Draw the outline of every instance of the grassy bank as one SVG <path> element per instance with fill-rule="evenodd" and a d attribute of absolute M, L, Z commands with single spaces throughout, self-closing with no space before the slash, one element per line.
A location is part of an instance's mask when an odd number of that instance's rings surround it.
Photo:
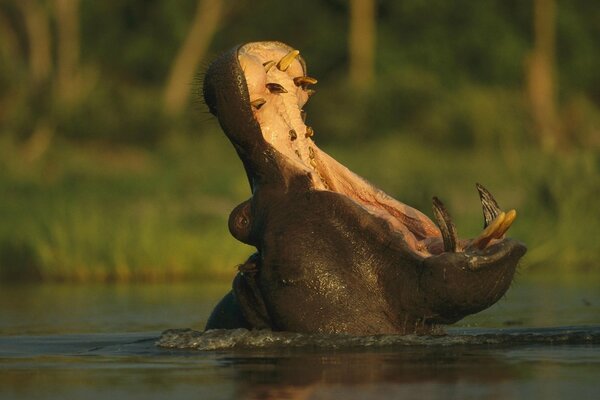
<path fill-rule="evenodd" d="M 90 281 L 157 281 L 191 279 L 229 279 L 235 272 L 235 265 L 243 261 L 253 249 L 235 241 L 227 232 L 227 218 L 231 209 L 250 195 L 241 164 L 223 135 L 215 131 L 190 139 L 175 135 L 152 151 L 138 148 L 106 148 L 99 144 L 82 146 L 56 141 L 41 155 L 32 158 L 24 146 L 5 140 L 0 146 L 0 274 L 1 280 L 24 279 Z M 510 235 L 527 242 L 530 250 L 523 263 L 524 268 L 542 271 L 552 270 L 568 276 L 572 272 L 598 269 L 600 253 L 598 219 L 600 215 L 600 155 L 592 152 L 580 152 L 559 156 L 548 156 L 536 150 L 506 146 L 484 151 L 432 148 L 406 136 L 392 136 L 366 142 L 325 147 L 335 157 L 397 198 L 430 214 L 432 195 L 442 198 L 454 217 L 460 236 L 474 236 L 481 230 L 481 211 L 473 182 L 481 182 L 489 188 L 504 208 L 517 208 L 519 215 Z"/>
<path fill-rule="evenodd" d="M 158 281 L 191 277 L 211 277 L 230 276 L 236 263 L 241 262 L 251 249 L 228 238 L 227 217 L 236 200 L 247 196 L 246 184 L 231 150 L 222 135 L 208 135 L 199 141 L 165 143 L 158 152 L 136 148 L 106 149 L 101 145 L 81 147 L 58 143 L 39 160 L 27 163 L 16 147 L 6 158 L 1 178 L 0 218 L 3 222 L 0 228 L 0 261 L 3 278 L 39 278 L 44 280 L 117 281 L 140 280 Z"/>

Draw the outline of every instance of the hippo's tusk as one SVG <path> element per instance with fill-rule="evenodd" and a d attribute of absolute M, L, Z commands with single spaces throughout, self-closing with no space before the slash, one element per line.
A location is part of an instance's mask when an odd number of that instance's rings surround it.
<path fill-rule="evenodd" d="M 484 229 L 500 214 L 501 210 L 496 201 L 492 195 L 482 184 L 476 183 L 477 190 L 478 190 L 482 206 L 484 219 Z"/>
<path fill-rule="evenodd" d="M 504 221 L 506 218 L 506 213 L 501 211 L 499 215 L 485 228 L 481 234 L 470 243 L 468 247 L 471 248 L 475 247 L 479 249 L 484 249 L 487 245 L 492 239 L 496 238 L 503 226 Z"/>
<path fill-rule="evenodd" d="M 494 234 L 494 238 L 501 239 L 504 235 L 508 230 L 516 218 L 517 214 L 516 210 L 513 209 L 507 212 L 506 211 L 506 215 L 501 225 L 496 232 L 495 236 Z"/>
<path fill-rule="evenodd" d="M 298 50 L 292 50 L 282 58 L 281 58 L 277 64 L 277 68 L 282 71 L 286 71 L 291 64 L 294 60 L 300 53 L 300 51 Z"/>
<path fill-rule="evenodd" d="M 306 89 L 307 84 L 308 85 L 313 85 L 319 82 L 316 78 L 315 78 L 307 76 L 301 76 L 293 79 L 295 85 L 299 87 Z"/>
<path fill-rule="evenodd" d="M 477 190 L 478 190 L 482 206 L 484 221 L 484 230 L 477 238 L 473 240 L 469 246 L 470 248 L 475 247 L 482 249 L 493 239 L 501 239 L 508 230 L 516 218 L 517 213 L 514 209 L 504 213 L 500 208 L 497 202 L 492 195 L 483 185 L 476 183 Z"/>
<path fill-rule="evenodd" d="M 444 205 L 438 197 L 433 197 L 433 208 L 434 216 L 440 229 L 442 235 L 444 246 L 444 252 L 456 252 L 458 240 L 456 230 L 451 218 Z"/>

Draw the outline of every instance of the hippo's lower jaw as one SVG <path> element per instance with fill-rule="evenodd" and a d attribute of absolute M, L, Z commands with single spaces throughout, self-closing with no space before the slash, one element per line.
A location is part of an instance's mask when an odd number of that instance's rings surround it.
<path fill-rule="evenodd" d="M 243 327 L 295 331 L 364 334 L 395 333 L 429 333 L 438 323 L 451 323 L 490 306 L 503 296 L 511 283 L 518 261 L 526 251 L 525 245 L 503 237 L 516 216 L 514 210 L 504 213 L 487 190 L 478 185 L 484 212 L 484 232 L 474 240 L 458 240 L 453 224 L 442 203 L 434 197 L 434 213 L 438 226 L 422 213 L 392 198 L 343 166 L 317 147 L 313 141 L 313 130 L 306 125 L 302 108 L 313 91 L 308 87 L 317 81 L 306 75 L 306 66 L 298 51 L 278 42 L 258 42 L 236 47 L 216 60 L 207 71 L 204 86 L 205 101 L 236 149 L 245 167 L 253 196 L 234 210 L 230 217 L 230 231 L 239 241 L 256 246 L 258 251 L 241 267 L 230 294 L 216 307 L 206 329 Z"/>

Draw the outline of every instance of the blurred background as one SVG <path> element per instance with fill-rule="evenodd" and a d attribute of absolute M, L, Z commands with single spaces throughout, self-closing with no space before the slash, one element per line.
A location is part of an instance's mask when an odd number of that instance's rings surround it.
<path fill-rule="evenodd" d="M 600 6 L 586 0 L 405 0 L 305 0 L 301 1 L 161 0 L 82 1 L 78 0 L 0 0 L 0 282 L 32 281 L 116 282 L 201 280 L 228 281 L 253 249 L 234 240 L 227 231 L 228 212 L 250 195 L 241 163 L 199 96 L 203 70 L 217 54 L 241 43 L 258 40 L 281 40 L 300 50 L 318 84 L 306 110 L 318 144 L 333 156 L 398 199 L 431 215 L 431 196 L 443 198 L 462 237 L 475 237 L 483 227 L 475 181 L 487 186 L 504 209 L 516 208 L 519 214 L 510 234 L 530 246 L 521 271 L 557 274 L 566 279 L 579 279 L 599 268 L 600 249 Z"/>

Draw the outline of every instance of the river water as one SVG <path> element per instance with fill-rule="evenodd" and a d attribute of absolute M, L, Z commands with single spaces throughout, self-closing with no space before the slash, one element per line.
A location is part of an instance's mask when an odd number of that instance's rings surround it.
<path fill-rule="evenodd" d="M 600 279 L 593 277 L 571 281 L 544 276 L 526 276 L 518 279 L 505 298 L 493 307 L 454 326 L 443 337 L 383 336 L 360 338 L 243 331 L 199 333 L 212 307 L 227 286 L 194 284 L 128 285 L 34 285 L 0 286 L 0 399 L 97 398 L 153 399 L 157 398 L 242 399 L 472 399 L 491 398 L 600 399 Z"/>

